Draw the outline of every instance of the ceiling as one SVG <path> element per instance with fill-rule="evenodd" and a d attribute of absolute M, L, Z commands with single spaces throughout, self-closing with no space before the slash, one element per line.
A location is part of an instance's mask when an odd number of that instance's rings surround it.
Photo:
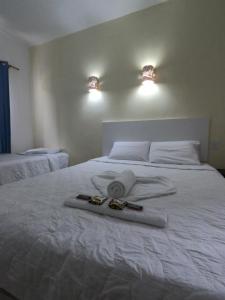
<path fill-rule="evenodd" d="M 31 45 L 37 45 L 62 36 L 111 20 L 115 19 L 133 12 L 138 11 L 159 3 L 166 1 L 167 0 L 83 0 L 0 0 L 0 30 L 2 30 L 17 36 L 21 38 Z"/>

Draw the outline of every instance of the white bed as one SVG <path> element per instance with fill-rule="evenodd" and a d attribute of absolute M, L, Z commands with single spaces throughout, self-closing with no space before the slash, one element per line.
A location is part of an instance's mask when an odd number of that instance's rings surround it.
<path fill-rule="evenodd" d="M 198 166 L 154 165 L 147 162 L 117 161 L 102 157 L 82 164 L 44 175 L 0 187 L 0 286 L 21 300 L 59 300 L 63 299 L 92 300 L 112 300 L 117 299 L 134 300 L 225 300 L 225 294 L 225 183 L 224 178 L 213 168 L 206 164 Z M 177 194 L 138 202 L 144 206 L 162 210 L 168 214 L 167 228 L 161 229 L 147 225 L 143 225 L 64 206 L 64 201 L 80 193 L 95 195 L 99 194 L 92 183 L 92 176 L 108 170 L 120 172 L 127 168 L 131 169 L 137 176 L 162 175 L 171 179 L 177 188 Z"/>
<path fill-rule="evenodd" d="M 54 154 L 32 155 L 5 154 L 0 154 L 0 185 L 4 184 L 9 183 L 23 179 L 51 172 L 60 169 L 64 168 L 68 166 L 68 154 L 63 152 Z"/>
<path fill-rule="evenodd" d="M 64 200 L 78 193 L 99 194 L 90 181 L 91 176 L 104 170 L 120 171 L 128 167 L 126 163 L 107 162 L 97 161 L 90 161 L 80 165 L 68 168 L 49 174 L 2 186 L 0 190 L 0 286 L 13 294 L 19 299 L 29 300 L 90 299 L 113 299 L 136 300 L 159 299 L 175 300 L 186 299 L 225 299 L 225 183 L 223 177 L 207 165 L 193 168 L 189 166 L 183 169 L 155 167 L 148 166 L 144 163 L 129 163 L 129 167 L 138 175 L 167 175 L 176 185 L 178 192 L 174 195 L 141 202 L 144 206 L 166 210 L 169 220 L 166 229 L 159 229 L 146 225 L 137 224 L 91 213 L 86 211 L 63 207 Z"/>

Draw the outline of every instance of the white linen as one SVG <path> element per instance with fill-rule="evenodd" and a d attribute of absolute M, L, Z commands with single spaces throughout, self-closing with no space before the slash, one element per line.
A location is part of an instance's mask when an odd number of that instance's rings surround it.
<path fill-rule="evenodd" d="M 133 182 L 131 189 L 129 189 L 129 193 L 121 194 L 116 192 L 109 194 L 108 187 L 110 182 L 115 179 L 119 177 L 120 173 L 115 172 L 111 171 L 107 171 L 99 175 L 95 175 L 91 180 L 94 185 L 103 196 L 109 196 L 114 198 L 118 198 L 122 200 L 131 201 L 133 202 L 152 198 L 161 197 L 169 195 L 176 193 L 176 189 L 173 183 L 167 178 L 163 176 L 150 176 L 144 177 L 138 176 L 138 177 L 134 175 L 134 179 L 129 179 Z"/>
<path fill-rule="evenodd" d="M 61 152 L 60 153 L 52 154 L 46 154 L 46 156 L 48 159 L 49 164 L 51 172 L 68 167 L 69 161 L 69 155 L 67 153 Z"/>
<path fill-rule="evenodd" d="M 195 165 L 199 165 L 200 163 L 199 157 L 200 143 L 197 141 L 177 141 L 175 142 L 153 142 L 151 143 L 150 152 L 150 163 L 166 164 L 170 164 Z"/>
<path fill-rule="evenodd" d="M 58 153 L 62 151 L 62 149 L 58 148 L 36 148 L 32 149 L 29 149 L 22 153 L 21 154 L 25 155 L 29 155 L 44 154 L 54 154 Z"/>
<path fill-rule="evenodd" d="M 103 179 L 107 179 L 111 180 L 107 182 L 107 187 L 106 185 L 107 191 L 107 196 L 114 198 L 121 198 L 127 196 L 134 185 L 135 185 L 136 181 L 136 177 L 134 173 L 130 170 L 128 169 L 129 170 L 125 170 L 121 173 L 113 173 L 109 172 L 98 176 L 99 178 L 103 177 Z"/>
<path fill-rule="evenodd" d="M 168 169 L 185 170 L 211 171 L 215 172 L 216 171 L 213 167 L 206 163 L 203 163 L 199 165 L 186 165 L 166 164 L 159 164 L 147 162 L 137 161 L 132 161 L 120 160 L 116 160 L 108 158 L 108 156 L 104 156 L 100 157 L 92 159 L 92 161 L 107 163 L 111 164 L 115 164 L 130 165 L 130 164 L 134 165 L 138 165 L 147 167 L 158 168 Z"/>
<path fill-rule="evenodd" d="M 164 176 L 170 178 L 177 188 L 177 193 L 166 197 L 141 201 L 139 202 L 150 209 L 163 209 L 168 216 L 167 227 L 160 229 L 149 226 L 121 220 L 88 212 L 84 210 L 67 208 L 63 205 L 64 201 L 80 193 L 95 195 L 100 194 L 90 181 L 93 176 L 109 169 L 118 173 L 128 168 L 128 164 L 104 163 L 93 160 L 86 163 L 44 175 L 0 187 L 0 286 L 13 294 L 20 300 L 51 300 L 74 299 L 112 300 L 116 299 L 131 300 L 166 300 L 202 300 L 202 294 L 208 300 L 225 300 L 225 216 L 225 180 L 216 170 L 199 167 L 186 170 L 170 168 L 157 168 L 130 162 L 129 167 L 138 176 Z"/>
<path fill-rule="evenodd" d="M 118 159 L 136 161 L 148 161 L 149 150 L 150 146 L 150 142 L 146 141 L 141 141 L 143 142 L 114 142 L 113 146 L 109 155 L 109 158 L 114 159 Z"/>
<path fill-rule="evenodd" d="M 87 201 L 72 198 L 65 201 L 65 206 L 87 210 L 95 213 L 113 217 L 116 218 L 133 222 L 145 224 L 150 225 L 161 228 L 165 227 L 167 223 L 167 216 L 163 210 L 164 209 L 158 209 L 143 208 L 143 211 L 136 211 L 125 207 L 123 210 L 117 210 L 109 208 L 108 205 L 109 200 L 108 200 L 103 204 L 99 206 L 100 205 L 95 205 L 91 204 Z"/>
<path fill-rule="evenodd" d="M 30 156 L 11 154 L 0 154 L 0 185 L 28 178 L 58 170 L 59 169 L 64 168 L 68 166 L 68 154 L 62 152 L 57 154 L 41 155 Z"/>

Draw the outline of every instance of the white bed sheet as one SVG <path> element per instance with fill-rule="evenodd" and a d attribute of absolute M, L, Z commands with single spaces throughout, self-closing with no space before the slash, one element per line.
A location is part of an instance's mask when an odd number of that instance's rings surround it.
<path fill-rule="evenodd" d="M 117 299 L 128 300 L 225 300 L 225 182 L 223 177 L 209 166 L 199 166 L 199 169 L 184 169 L 158 168 L 130 162 L 129 167 L 137 176 L 158 175 L 168 176 L 174 183 L 178 192 L 174 195 L 143 201 L 142 204 L 152 208 L 163 209 L 168 215 L 168 225 L 164 230 L 145 225 L 138 224 L 63 206 L 64 201 L 77 193 L 98 194 L 90 179 L 94 174 L 109 170 L 120 172 L 128 167 L 127 164 L 113 163 L 93 160 L 82 164 L 38 177 L 0 187 L 0 286 L 22 300 L 57 300 L 61 299 L 92 300 L 113 300 Z"/>
<path fill-rule="evenodd" d="M 68 154 L 64 153 L 56 153 L 58 154 L 36 155 L 29 155 L 7 154 L 0 154 L 0 185 L 4 184 L 9 183 L 23 179 L 40 175 L 54 171 L 68 166 Z"/>

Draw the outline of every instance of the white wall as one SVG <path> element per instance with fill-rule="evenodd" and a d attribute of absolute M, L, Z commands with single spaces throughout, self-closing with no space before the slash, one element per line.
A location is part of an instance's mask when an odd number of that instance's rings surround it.
<path fill-rule="evenodd" d="M 10 68 L 10 96 L 11 118 L 12 152 L 17 152 L 22 151 L 27 148 L 33 146 L 32 114 L 32 102 L 30 96 L 30 62 L 29 47 L 24 42 L 9 34 L 5 32 L 0 27 L 0 60 L 4 60 L 7 61 L 11 64 L 19 67 L 21 71 L 16 71 Z"/>
<path fill-rule="evenodd" d="M 79 162 L 101 155 L 102 121 L 113 120 L 128 120 L 207 117 L 210 119 L 210 131 L 209 162 L 216 167 L 225 169 L 225 90 L 224 86 L 225 46 L 224 30 L 225 26 L 225 0 L 198 0 L 196 6 L 196 0 L 171 0 L 164 3 L 113 21 L 102 24 L 50 42 L 34 48 L 32 60 L 33 65 L 34 97 L 34 139 L 36 146 L 57 146 L 67 149 L 70 154 L 72 163 Z M 140 89 L 141 83 L 138 77 L 141 69 L 145 64 L 153 64 L 156 68 L 156 84 L 149 94 Z M 87 77 L 95 74 L 101 78 L 101 99 L 93 99 L 87 90 Z"/>

